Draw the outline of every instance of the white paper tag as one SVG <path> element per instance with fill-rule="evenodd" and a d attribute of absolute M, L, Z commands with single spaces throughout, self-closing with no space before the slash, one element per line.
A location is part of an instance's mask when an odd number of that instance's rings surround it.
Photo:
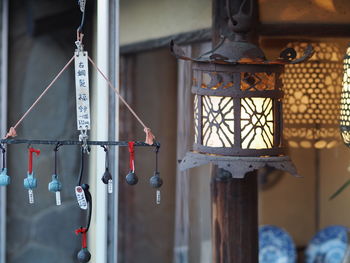
<path fill-rule="evenodd" d="M 108 193 L 111 194 L 113 193 L 113 180 L 111 179 L 109 180 L 108 181 Z"/>
<path fill-rule="evenodd" d="M 158 206 L 161 202 L 161 194 L 160 190 L 157 190 L 156 193 L 156 203 Z"/>
<path fill-rule="evenodd" d="M 34 204 L 34 197 L 33 190 L 31 189 L 28 190 L 29 204 Z"/>
<path fill-rule="evenodd" d="M 89 92 L 89 85 L 88 62 L 88 53 L 85 51 L 75 51 L 75 71 L 76 93 L 76 101 L 77 123 L 77 130 L 90 130 L 90 115 Z"/>
<path fill-rule="evenodd" d="M 88 208 L 88 206 L 84 191 L 82 187 L 80 186 L 76 186 L 75 189 L 75 191 L 78 203 L 80 208 L 84 210 L 87 210 Z"/>
<path fill-rule="evenodd" d="M 59 206 L 61 205 L 61 196 L 60 191 L 57 191 L 56 194 L 56 205 Z"/>

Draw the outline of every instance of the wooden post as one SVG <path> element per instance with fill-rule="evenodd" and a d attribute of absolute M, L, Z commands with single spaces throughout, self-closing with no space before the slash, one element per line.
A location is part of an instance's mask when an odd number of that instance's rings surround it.
<path fill-rule="evenodd" d="M 232 179 L 230 173 L 217 169 L 216 175 L 213 176 L 211 185 L 212 203 L 212 234 L 213 256 L 213 263 L 258 263 L 258 211 L 257 206 L 258 202 L 257 187 L 257 177 L 256 172 L 248 173 L 244 179 Z"/>
<path fill-rule="evenodd" d="M 213 263 L 258 263 L 258 200 L 257 177 L 256 172 L 247 173 L 245 179 L 233 179 L 230 173 L 222 169 L 215 169 L 211 184 L 212 210 L 212 241 Z M 227 30 L 226 0 L 213 0 L 213 45 L 215 46 L 218 42 L 221 34 Z M 237 9 L 243 0 L 231 0 L 233 8 Z"/>

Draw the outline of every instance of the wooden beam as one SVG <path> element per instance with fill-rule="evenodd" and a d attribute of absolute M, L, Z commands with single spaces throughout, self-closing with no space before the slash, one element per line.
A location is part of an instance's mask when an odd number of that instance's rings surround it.
<path fill-rule="evenodd" d="M 265 24 L 263 23 L 258 26 L 256 30 L 260 36 L 277 37 L 283 38 L 296 36 L 311 37 L 347 38 L 350 38 L 350 24 L 314 24 L 292 23 L 279 23 Z M 203 42 L 208 42 L 212 40 L 212 30 L 209 28 L 182 33 L 159 38 L 123 45 L 121 47 L 120 51 L 122 55 L 148 51 L 153 49 L 162 48 L 169 46 L 170 41 L 173 40 L 178 44 L 182 45 Z M 219 35 L 217 35 L 214 40 L 217 41 Z M 215 24 L 220 22 L 213 20 Z"/>
<path fill-rule="evenodd" d="M 126 45 L 122 45 L 119 52 L 123 55 L 134 53 L 143 52 L 159 48 L 169 47 L 171 40 L 180 45 L 193 44 L 191 43 L 210 41 L 211 39 L 211 29 L 200 29 L 202 30 L 197 30 L 168 36 L 160 38 L 143 41 Z"/>
<path fill-rule="evenodd" d="M 345 24 L 309 23 L 272 23 L 270 24 L 264 23 L 259 25 L 258 29 L 259 35 L 276 37 L 277 36 L 285 37 L 286 36 L 294 36 L 317 37 L 339 37 L 350 38 L 350 24 Z"/>

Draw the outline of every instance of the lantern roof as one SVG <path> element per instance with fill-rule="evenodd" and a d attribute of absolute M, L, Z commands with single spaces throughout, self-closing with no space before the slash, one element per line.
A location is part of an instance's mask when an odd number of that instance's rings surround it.
<path fill-rule="evenodd" d="M 311 58 L 314 53 L 313 47 L 309 44 L 305 49 L 303 54 L 297 58 L 297 52 L 292 48 L 287 48 L 282 51 L 277 59 L 271 60 L 267 60 L 262 50 L 256 45 L 245 40 L 232 40 L 227 37 L 223 37 L 219 44 L 211 50 L 203 54 L 196 58 L 192 58 L 187 55 L 180 46 L 176 45 L 172 40 L 170 44 L 170 48 L 172 53 L 177 59 L 188 60 L 195 62 L 211 63 L 216 64 L 279 64 L 283 65 L 288 64 L 295 64 L 303 62 Z"/>

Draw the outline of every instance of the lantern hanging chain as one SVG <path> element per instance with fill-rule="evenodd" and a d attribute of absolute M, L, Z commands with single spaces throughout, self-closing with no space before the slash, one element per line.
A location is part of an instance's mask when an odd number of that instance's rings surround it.
<path fill-rule="evenodd" d="M 35 101 L 23 115 L 17 122 L 14 126 L 12 126 L 6 135 L 5 138 L 6 139 L 9 137 L 14 137 L 17 135 L 16 130 L 16 129 L 19 125 L 32 110 L 39 102 L 42 98 L 53 85 L 57 80 L 74 60 L 74 55 L 61 70 L 51 82 L 39 96 Z"/>
<path fill-rule="evenodd" d="M 146 134 L 146 143 L 151 144 L 153 144 L 155 137 L 151 132 L 150 128 L 147 127 L 141 119 L 126 101 L 121 95 L 119 91 L 115 88 L 111 82 L 96 64 L 89 56 L 88 59 L 95 69 L 98 71 L 108 84 L 111 89 L 117 94 L 119 98 L 132 114 L 143 127 Z"/>

